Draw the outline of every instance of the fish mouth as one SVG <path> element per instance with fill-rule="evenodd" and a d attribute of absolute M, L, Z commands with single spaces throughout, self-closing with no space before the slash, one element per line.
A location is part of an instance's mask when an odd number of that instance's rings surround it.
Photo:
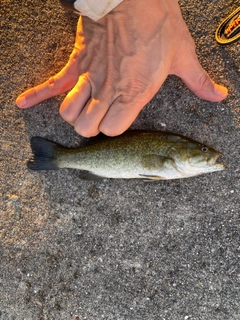
<path fill-rule="evenodd" d="M 221 152 L 217 152 L 216 156 L 212 158 L 209 162 L 210 165 L 213 166 L 214 166 L 220 170 L 221 170 L 225 169 L 225 165 L 221 162 L 221 158 L 222 154 Z"/>

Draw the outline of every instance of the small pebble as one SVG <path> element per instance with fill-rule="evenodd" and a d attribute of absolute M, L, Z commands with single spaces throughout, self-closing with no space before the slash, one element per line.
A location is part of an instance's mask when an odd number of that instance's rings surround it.
<path fill-rule="evenodd" d="M 15 201 L 17 201 L 19 197 L 16 195 L 11 195 L 10 198 L 10 200 Z"/>

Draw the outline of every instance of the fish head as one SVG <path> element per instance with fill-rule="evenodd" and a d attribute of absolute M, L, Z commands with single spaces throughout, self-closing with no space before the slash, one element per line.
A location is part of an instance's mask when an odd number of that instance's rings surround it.
<path fill-rule="evenodd" d="M 174 148 L 175 154 L 174 159 L 179 171 L 181 171 L 184 176 L 188 177 L 210 172 L 219 171 L 223 170 L 225 168 L 224 164 L 216 162 L 221 155 L 221 153 L 209 147 L 193 141 L 186 141 L 185 143 L 181 143 L 178 148 Z"/>
<path fill-rule="evenodd" d="M 197 169 L 202 173 L 207 172 L 211 172 L 223 170 L 225 168 L 224 164 L 220 163 L 217 162 L 218 158 L 222 155 L 222 153 L 211 148 L 205 145 L 193 142 L 189 142 L 188 145 L 188 163 L 189 165 L 197 170 Z"/>

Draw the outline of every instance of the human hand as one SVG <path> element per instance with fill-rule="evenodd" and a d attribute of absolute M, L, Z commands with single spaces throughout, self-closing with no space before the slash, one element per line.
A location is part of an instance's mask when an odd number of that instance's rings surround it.
<path fill-rule="evenodd" d="M 59 73 L 42 84 L 28 90 L 20 95 L 16 101 L 17 105 L 22 108 L 28 108 L 46 99 L 60 94 L 70 90 L 60 106 L 60 114 L 64 120 L 73 125 L 76 131 L 83 136 L 88 137 L 97 135 L 100 131 L 111 137 L 120 134 L 130 126 L 141 110 L 151 99 L 161 86 L 169 74 L 174 74 L 182 78 L 185 84 L 200 98 L 211 101 L 222 101 L 227 95 L 227 89 L 214 83 L 202 68 L 196 56 L 194 42 L 182 17 L 177 0 L 125 0 L 108 14 L 97 22 L 83 16 L 79 17 L 75 47 L 66 66 Z"/>

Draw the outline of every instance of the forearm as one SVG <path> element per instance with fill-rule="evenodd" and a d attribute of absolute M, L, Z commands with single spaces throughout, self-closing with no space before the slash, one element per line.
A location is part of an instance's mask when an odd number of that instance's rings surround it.
<path fill-rule="evenodd" d="M 65 7 L 67 7 L 74 10 L 82 15 L 87 16 L 93 20 L 97 21 L 98 20 L 104 16 L 117 6 L 117 5 L 123 1 L 124 0 L 71 0 L 60 0 L 61 4 Z"/>

